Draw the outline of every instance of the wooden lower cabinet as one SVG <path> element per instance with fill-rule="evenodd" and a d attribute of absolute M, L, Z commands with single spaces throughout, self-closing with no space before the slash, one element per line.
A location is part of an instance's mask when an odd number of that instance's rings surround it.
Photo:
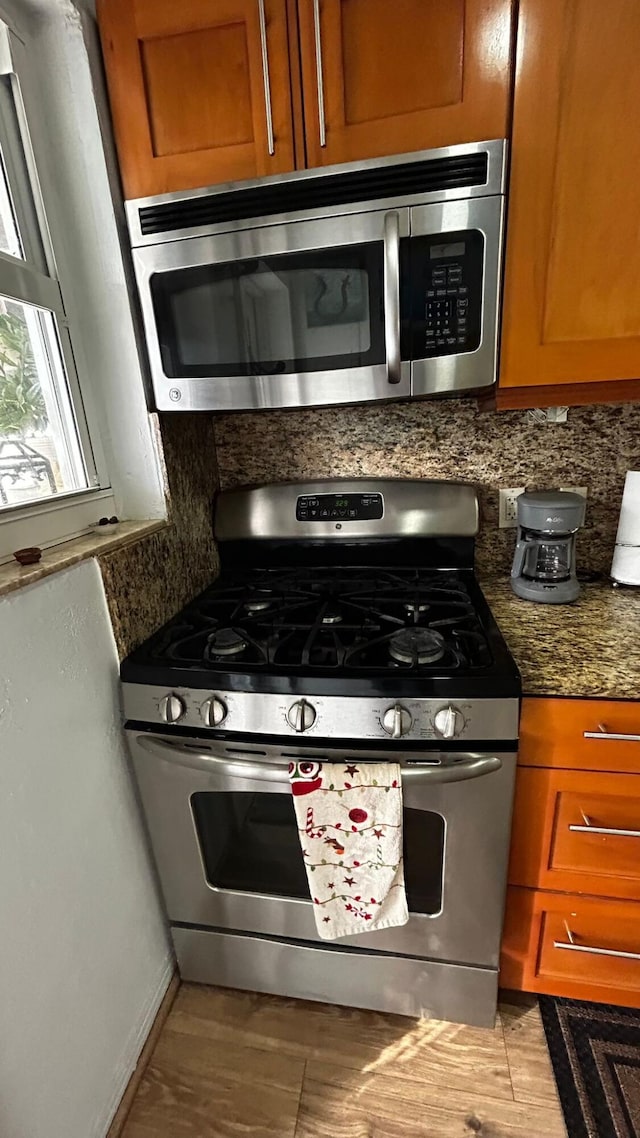
<path fill-rule="evenodd" d="M 640 902 L 624 901 L 509 887 L 501 961 L 500 983 L 503 987 L 580 999 L 640 1007 Z"/>
<path fill-rule="evenodd" d="M 518 768 L 512 832 L 512 846 L 508 880 L 512 885 L 557 891 L 576 892 L 640 901 L 640 775 L 533 768 Z"/>
<path fill-rule="evenodd" d="M 523 701 L 520 725 L 519 766 L 553 767 L 571 769 L 640 773 L 640 703 L 631 701 L 566 699 L 528 697 Z"/>
<path fill-rule="evenodd" d="M 640 702 L 542 698 L 523 699 L 500 980 L 505 988 L 640 1007 Z"/>

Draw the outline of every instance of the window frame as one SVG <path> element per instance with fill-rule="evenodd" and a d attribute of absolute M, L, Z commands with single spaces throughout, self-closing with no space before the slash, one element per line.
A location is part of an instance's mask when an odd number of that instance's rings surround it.
<path fill-rule="evenodd" d="M 0 21 L 0 134 L 4 168 L 23 251 L 23 259 L 0 251 L 0 295 L 42 310 L 41 326 L 46 353 L 58 391 L 61 384 L 68 392 L 68 401 L 88 486 L 37 501 L 5 507 L 0 512 L 0 564 L 10 559 L 13 550 L 30 545 L 46 548 L 85 533 L 98 517 L 116 513 L 116 503 L 100 437 L 98 410 L 92 397 L 90 384 L 79 378 L 55 255 L 55 235 L 50 232 L 22 90 L 21 75 L 28 66 L 28 53 L 22 41 L 6 23 Z M 59 374 L 60 360 L 64 366 L 65 376 Z M 53 321 L 46 320 L 46 312 L 52 313 Z"/>

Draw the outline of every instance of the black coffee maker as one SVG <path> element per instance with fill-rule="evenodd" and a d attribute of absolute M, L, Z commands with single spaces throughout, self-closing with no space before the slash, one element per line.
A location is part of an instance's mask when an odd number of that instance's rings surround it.
<path fill-rule="evenodd" d="M 574 601 L 580 593 L 580 586 L 576 576 L 576 533 L 584 521 L 585 499 L 580 495 L 567 491 L 524 492 L 517 499 L 518 533 L 511 576 L 512 591 L 524 599 L 546 603 L 568 603 Z"/>

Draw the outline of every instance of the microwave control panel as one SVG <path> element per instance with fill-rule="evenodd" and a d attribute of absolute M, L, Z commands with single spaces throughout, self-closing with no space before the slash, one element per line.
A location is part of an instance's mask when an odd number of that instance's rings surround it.
<path fill-rule="evenodd" d="M 377 520 L 383 518 L 383 499 L 381 493 L 346 493 L 344 494 L 323 494 L 298 496 L 296 506 L 296 519 L 300 521 L 325 522 L 334 520 L 349 521 Z"/>
<path fill-rule="evenodd" d="M 483 233 L 475 230 L 414 237 L 409 240 L 409 270 L 404 281 L 410 295 L 405 296 L 403 330 L 403 358 L 418 359 L 473 351 L 479 347 L 481 338 L 484 243 Z"/>

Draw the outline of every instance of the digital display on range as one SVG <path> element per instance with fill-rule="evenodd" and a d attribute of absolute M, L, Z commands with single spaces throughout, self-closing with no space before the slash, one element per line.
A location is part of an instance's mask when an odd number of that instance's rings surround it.
<path fill-rule="evenodd" d="M 331 521 L 356 521 L 381 519 L 383 515 L 383 499 L 380 493 L 352 493 L 343 495 L 331 494 L 308 495 L 298 497 L 296 507 L 296 519 L 300 521 L 324 522 Z"/>

